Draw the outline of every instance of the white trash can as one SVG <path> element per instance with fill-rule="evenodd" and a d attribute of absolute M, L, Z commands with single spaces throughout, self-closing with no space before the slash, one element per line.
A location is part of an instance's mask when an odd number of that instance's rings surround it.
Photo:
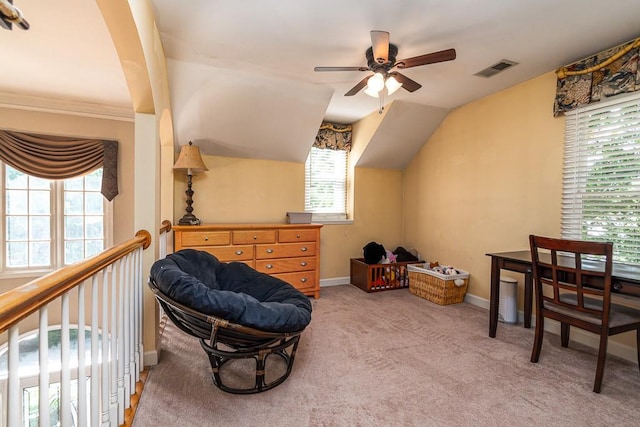
<path fill-rule="evenodd" d="M 514 324 L 518 322 L 517 301 L 517 287 L 518 283 L 515 278 L 502 276 L 500 279 L 500 296 L 498 312 L 498 321 L 508 324 Z"/>

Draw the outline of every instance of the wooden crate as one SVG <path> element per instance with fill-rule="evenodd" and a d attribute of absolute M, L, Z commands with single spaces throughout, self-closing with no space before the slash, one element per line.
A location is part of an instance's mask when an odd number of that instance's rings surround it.
<path fill-rule="evenodd" d="M 350 265 L 350 283 L 367 292 L 375 292 L 394 289 L 409 288 L 409 281 L 407 265 L 417 263 L 423 263 L 423 261 L 407 262 L 402 262 L 386 264 L 369 264 L 365 263 L 364 258 L 352 258 Z"/>

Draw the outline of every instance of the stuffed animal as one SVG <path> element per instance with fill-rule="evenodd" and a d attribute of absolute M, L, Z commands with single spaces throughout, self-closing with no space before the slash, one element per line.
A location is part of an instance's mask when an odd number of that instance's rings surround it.
<path fill-rule="evenodd" d="M 459 272 L 454 268 L 450 266 L 443 266 L 438 264 L 440 263 L 436 262 L 430 262 L 429 265 L 429 269 L 437 273 L 447 275 L 452 275 L 459 274 Z"/>
<path fill-rule="evenodd" d="M 387 258 L 389 263 L 395 263 L 397 262 L 397 258 L 395 254 L 392 252 L 388 250 L 386 250 L 386 258 Z"/>
<path fill-rule="evenodd" d="M 457 270 L 455 268 L 451 267 L 445 267 L 444 270 L 444 274 L 449 275 L 454 275 L 459 274 Z"/>

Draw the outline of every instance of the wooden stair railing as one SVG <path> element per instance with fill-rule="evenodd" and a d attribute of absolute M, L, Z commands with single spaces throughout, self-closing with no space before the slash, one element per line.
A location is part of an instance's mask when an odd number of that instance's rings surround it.
<path fill-rule="evenodd" d="M 151 245 L 151 234 L 142 229 L 131 239 L 90 258 L 67 266 L 0 295 L 0 337 L 7 344 L 3 345 L 7 371 L 0 373 L 0 383 L 7 381 L 2 398 L 3 413 L 0 425 L 18 426 L 24 424 L 23 416 L 19 345 L 21 327 L 33 329 L 33 313 L 38 315 L 37 333 L 39 342 L 38 403 L 37 424 L 50 426 L 51 405 L 57 405 L 60 425 L 69 426 L 77 419 L 78 425 L 105 426 L 117 426 L 124 423 L 124 415 L 143 369 L 143 339 L 142 335 L 143 303 L 142 251 Z M 51 324 L 60 330 L 59 368 L 59 373 L 50 371 L 50 346 L 49 339 Z M 70 331 L 77 329 L 77 351 L 72 347 Z M 72 379 L 76 380 L 77 400 L 72 402 Z M 48 393 L 54 383 L 57 391 L 53 397 Z M 164 222 L 161 235 L 168 231 Z"/>

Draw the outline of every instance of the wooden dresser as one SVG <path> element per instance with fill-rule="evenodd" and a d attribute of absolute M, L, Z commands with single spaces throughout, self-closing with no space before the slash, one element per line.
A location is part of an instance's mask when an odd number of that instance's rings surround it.
<path fill-rule="evenodd" d="M 288 282 L 306 295 L 319 299 L 320 293 L 319 281 L 320 255 L 320 234 L 321 224 L 206 224 L 194 226 L 173 226 L 174 234 L 174 251 L 189 248 L 207 251 L 223 262 L 243 262 L 261 272 L 267 273 Z"/>

